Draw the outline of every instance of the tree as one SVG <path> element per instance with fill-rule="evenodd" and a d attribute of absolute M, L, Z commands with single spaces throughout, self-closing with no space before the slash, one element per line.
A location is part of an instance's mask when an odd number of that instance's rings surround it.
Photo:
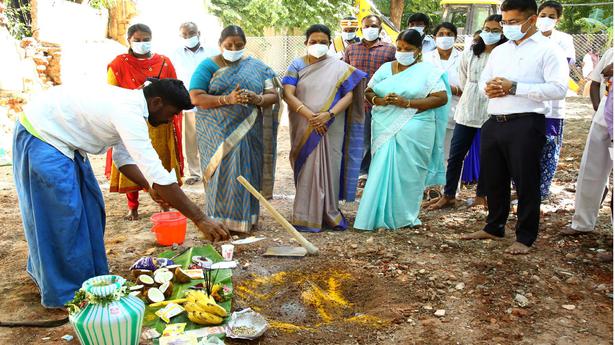
<path fill-rule="evenodd" d="M 247 35 L 261 36 L 266 28 L 271 28 L 283 31 L 297 28 L 304 29 L 313 24 L 319 23 L 327 25 L 334 31 L 337 27 L 341 18 L 354 13 L 352 0 L 212 0 L 209 4 L 210 11 L 221 19 L 224 25 L 236 24 L 242 27 Z"/>
<path fill-rule="evenodd" d="M 391 0 L 390 3 L 390 14 L 392 22 L 396 25 L 398 29 L 399 29 L 403 28 L 401 22 L 404 10 L 404 0 Z"/>
<path fill-rule="evenodd" d="M 559 30 L 569 33 L 591 33 L 606 32 L 610 26 L 612 29 L 613 17 L 613 4 L 604 4 L 606 0 L 566 0 L 565 4 L 584 4 L 581 6 L 565 6 L 562 19 L 558 27 Z M 591 6 L 586 6 L 593 3 L 597 5 Z"/>
<path fill-rule="evenodd" d="M 441 19 L 442 9 L 439 0 L 414 0 L 410 1 L 388 0 L 374 0 L 373 2 L 384 15 L 392 18 L 393 22 L 397 25 L 394 19 L 394 14 L 399 15 L 393 10 L 394 6 L 393 2 L 402 2 L 402 13 L 400 23 L 400 29 L 405 29 L 407 22 L 407 20 L 411 14 L 418 13 L 424 13 L 428 15 L 433 23 L 439 23 Z"/>

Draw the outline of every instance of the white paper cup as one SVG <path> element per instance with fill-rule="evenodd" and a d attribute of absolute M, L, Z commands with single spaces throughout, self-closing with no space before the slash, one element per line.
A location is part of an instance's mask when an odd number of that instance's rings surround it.
<path fill-rule="evenodd" d="M 222 256 L 225 261 L 232 261 L 233 259 L 234 245 L 230 244 L 225 244 L 221 246 L 221 248 Z"/>

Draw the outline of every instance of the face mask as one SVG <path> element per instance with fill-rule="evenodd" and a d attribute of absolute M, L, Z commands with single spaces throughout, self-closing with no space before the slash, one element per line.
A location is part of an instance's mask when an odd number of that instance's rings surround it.
<path fill-rule="evenodd" d="M 399 63 L 405 66 L 411 65 L 415 60 L 414 52 L 402 52 L 398 51 L 395 53 L 395 57 L 398 62 Z"/>
<path fill-rule="evenodd" d="M 233 62 L 237 61 L 242 58 L 244 53 L 245 49 L 240 50 L 236 51 L 226 50 L 228 49 L 223 49 L 222 55 L 225 60 Z"/>
<path fill-rule="evenodd" d="M 435 43 L 436 42 L 437 47 L 443 50 L 447 50 L 451 49 L 454 45 L 455 41 L 455 37 L 436 37 Z"/>
<path fill-rule="evenodd" d="M 372 41 L 376 40 L 379 36 L 380 30 L 379 28 L 375 28 L 369 27 L 371 28 L 364 28 L 362 29 L 363 35 L 366 40 L 371 42 Z"/>
<path fill-rule="evenodd" d="M 536 27 L 542 32 L 547 32 L 551 31 L 555 28 L 557 21 L 554 19 L 546 17 L 541 17 L 537 19 Z"/>
<path fill-rule="evenodd" d="M 316 58 L 319 58 L 323 56 L 327 53 L 329 49 L 327 45 L 323 44 L 315 44 L 307 46 L 308 54 Z"/>
<path fill-rule="evenodd" d="M 489 32 L 483 31 L 479 34 L 485 44 L 488 45 L 492 45 L 500 41 L 501 39 L 501 33 L 493 32 Z"/>
<path fill-rule="evenodd" d="M 196 47 L 199 43 L 199 39 L 198 34 L 197 36 L 193 36 L 189 38 L 183 39 L 184 45 L 184 46 L 188 48 L 192 48 Z"/>
<path fill-rule="evenodd" d="M 133 52 L 137 54 L 142 55 L 148 54 L 151 50 L 151 42 L 131 42 L 130 45 Z"/>
<path fill-rule="evenodd" d="M 415 30 L 419 32 L 419 34 L 423 35 L 424 33 L 424 27 L 411 27 L 407 28 L 410 29 Z"/>
<path fill-rule="evenodd" d="M 519 24 L 511 25 L 503 25 L 503 33 L 507 39 L 514 41 L 516 41 L 522 39 L 527 32 L 522 32 L 522 27 L 529 19 L 524 22 Z"/>
<path fill-rule="evenodd" d="M 349 41 L 355 38 L 356 37 L 356 33 L 354 32 L 342 32 L 342 36 L 343 40 L 348 41 Z"/>

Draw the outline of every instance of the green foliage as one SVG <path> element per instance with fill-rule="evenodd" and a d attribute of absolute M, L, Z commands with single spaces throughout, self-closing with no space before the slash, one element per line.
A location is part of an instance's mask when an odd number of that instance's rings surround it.
<path fill-rule="evenodd" d="M 432 29 L 441 21 L 442 11 L 439 0 L 405 0 L 404 5 L 404 13 L 401 21 L 402 29 L 404 29 L 407 25 L 408 18 L 415 13 L 424 13 L 430 17 Z M 390 0 L 374 0 L 373 2 L 383 15 L 390 16 Z"/>
<path fill-rule="evenodd" d="M 304 30 L 312 24 L 321 23 L 335 29 L 341 18 L 354 12 L 353 7 L 354 0 L 211 0 L 208 7 L 212 13 L 220 18 L 225 26 L 233 24 L 241 26 L 248 35 L 261 36 L 266 28 L 271 28 L 282 31 L 296 29 Z"/>
<path fill-rule="evenodd" d="M 580 6 L 564 6 L 563 17 L 558 25 L 557 29 L 571 34 L 586 33 L 605 33 L 612 27 L 613 17 L 613 6 L 612 5 Z M 565 3 L 572 4 L 600 3 L 604 3 L 606 0 L 566 0 Z"/>
<path fill-rule="evenodd" d="M 115 5 L 115 3 L 118 1 L 114 0 L 91 0 L 87 3 L 92 7 L 98 9 L 108 9 Z"/>
<path fill-rule="evenodd" d="M 4 12 L 7 19 L 7 27 L 11 35 L 15 38 L 19 40 L 25 37 L 29 37 L 32 35 L 31 28 L 30 5 L 28 1 L 22 0 L 15 1 L 7 0 L 2 0 L 6 8 Z"/>

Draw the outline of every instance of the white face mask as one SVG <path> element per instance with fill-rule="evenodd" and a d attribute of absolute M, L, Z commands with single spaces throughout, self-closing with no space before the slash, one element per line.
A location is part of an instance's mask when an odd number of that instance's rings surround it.
<path fill-rule="evenodd" d="M 223 49 L 222 55 L 225 60 L 233 62 L 237 61 L 243 57 L 245 49 L 240 50 L 236 51 L 226 50 L 228 49 Z"/>
<path fill-rule="evenodd" d="M 319 58 L 327 54 L 327 53 L 329 49 L 327 45 L 323 44 L 312 44 L 307 47 L 308 54 L 316 58 Z"/>
<path fill-rule="evenodd" d="M 536 25 L 538 29 L 542 32 L 547 32 L 552 31 L 555 27 L 557 23 L 558 22 L 554 19 L 546 17 L 539 17 L 537 20 Z"/>
<path fill-rule="evenodd" d="M 373 41 L 379 38 L 380 30 L 379 28 L 375 28 L 369 27 L 371 28 L 362 28 L 363 36 L 367 41 Z"/>
<path fill-rule="evenodd" d="M 183 39 L 184 45 L 184 46 L 188 48 L 192 48 L 196 47 L 199 43 L 199 36 L 197 35 L 189 38 Z"/>
<path fill-rule="evenodd" d="M 356 32 L 342 32 L 342 36 L 343 40 L 348 41 L 349 41 L 355 38 L 356 36 Z"/>
<path fill-rule="evenodd" d="M 479 34 L 485 44 L 487 45 L 491 45 L 495 44 L 500 41 L 502 37 L 501 33 L 493 32 L 489 32 L 483 31 Z"/>
<path fill-rule="evenodd" d="M 445 37 L 436 37 L 435 41 L 437 47 L 443 50 L 448 50 L 454 47 L 455 39 L 456 38 L 447 36 Z"/>
<path fill-rule="evenodd" d="M 396 51 L 395 56 L 396 59 L 401 65 L 408 66 L 415 62 L 415 59 L 414 52 L 404 52 Z"/>
<path fill-rule="evenodd" d="M 151 50 L 151 42 L 131 42 L 130 45 L 133 52 L 137 54 L 142 55 L 148 54 Z"/>
<path fill-rule="evenodd" d="M 424 33 L 424 27 L 419 26 L 417 27 L 411 27 L 407 28 L 410 29 L 415 30 L 419 32 L 419 34 L 423 35 Z"/>
<path fill-rule="evenodd" d="M 503 25 L 503 33 L 506 38 L 513 41 L 517 41 L 523 38 L 529 29 L 524 32 L 522 32 L 522 26 L 529 21 L 529 17 L 525 22 L 519 24 L 509 25 Z"/>

